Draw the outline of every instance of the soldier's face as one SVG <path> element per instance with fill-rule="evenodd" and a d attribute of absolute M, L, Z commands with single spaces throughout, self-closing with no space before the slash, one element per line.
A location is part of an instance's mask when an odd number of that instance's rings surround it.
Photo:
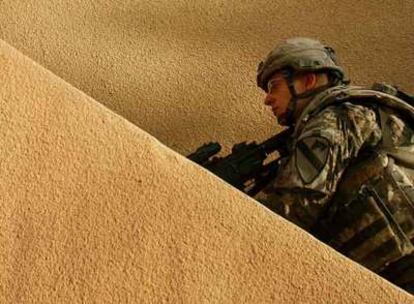
<path fill-rule="evenodd" d="M 277 74 L 269 80 L 266 95 L 264 102 L 267 106 L 271 107 L 273 113 L 277 118 L 280 125 L 285 125 L 286 121 L 286 116 L 288 108 L 289 103 L 292 97 L 290 92 L 286 81 L 281 74 Z"/>
<path fill-rule="evenodd" d="M 287 125 L 287 120 L 288 108 L 292 98 L 288 85 L 284 77 L 280 74 L 276 74 L 269 80 L 265 100 L 265 105 L 271 107 L 273 113 L 277 118 L 279 124 L 284 126 Z M 301 94 L 311 89 L 315 88 L 316 84 L 316 75 L 312 73 L 297 75 L 294 79 L 293 83 L 295 90 L 297 94 Z M 295 111 L 297 112 L 293 113 L 296 116 L 302 109 L 303 104 L 297 103 Z"/>

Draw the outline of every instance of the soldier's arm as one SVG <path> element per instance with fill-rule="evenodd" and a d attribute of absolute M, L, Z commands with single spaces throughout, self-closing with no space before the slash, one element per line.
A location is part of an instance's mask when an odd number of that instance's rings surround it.
<path fill-rule="evenodd" d="M 285 159 L 276 179 L 266 188 L 256 195 L 256 199 L 269 208 L 305 229 L 310 229 L 325 209 L 328 202 L 334 193 L 344 170 L 351 160 L 355 158 L 362 147 L 376 145 L 381 137 L 381 131 L 376 119 L 375 111 L 366 107 L 346 103 L 340 106 L 329 107 L 308 122 L 301 132 L 294 147 L 292 155 Z"/>

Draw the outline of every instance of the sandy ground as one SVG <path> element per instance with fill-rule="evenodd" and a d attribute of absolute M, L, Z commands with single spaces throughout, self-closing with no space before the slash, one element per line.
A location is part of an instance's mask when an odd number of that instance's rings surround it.
<path fill-rule="evenodd" d="M 408 303 L 414 299 L 380 278 L 329 249 L 298 228 L 279 217 L 165 146 L 151 136 L 82 93 L 5 44 L 0 43 L 1 84 L 0 97 L 1 166 L 0 249 L 0 303 L 322 303 L 397 303 Z"/>
<path fill-rule="evenodd" d="M 226 146 L 245 139 L 263 139 L 276 129 L 273 120 L 263 107 L 260 94 L 254 83 L 256 64 L 277 40 L 292 36 L 313 36 L 328 42 L 337 49 L 353 79 L 358 82 L 369 83 L 375 80 L 387 80 L 412 90 L 414 74 L 412 59 L 414 3 L 408 1 L 381 3 L 374 1 L 324 2 L 324 7 L 316 7 L 314 1 L 301 1 L 300 5 L 285 1 L 260 1 L 240 3 L 229 1 L 88 1 L 1 1 L 0 6 L 0 37 L 20 51 L 0 42 L 0 126 L 1 142 L 0 169 L 3 177 L 0 186 L 0 303 L 413 303 L 413 298 L 323 245 L 305 233 L 174 152 L 186 153 L 206 141 L 219 140 Z"/>

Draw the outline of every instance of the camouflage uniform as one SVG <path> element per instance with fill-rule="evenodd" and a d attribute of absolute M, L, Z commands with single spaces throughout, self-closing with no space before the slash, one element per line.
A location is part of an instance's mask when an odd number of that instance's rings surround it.
<path fill-rule="evenodd" d="M 278 72 L 285 80 L 291 94 L 283 124 L 295 127 L 288 155 L 283 158 L 275 179 L 255 198 L 274 211 L 307 230 L 323 241 L 352 259 L 414 294 L 414 173 L 414 107 L 400 99 L 388 87 L 374 90 L 348 86 L 344 71 L 339 64 L 333 49 L 309 38 L 294 38 L 286 41 L 271 51 L 258 67 L 257 85 L 270 94 L 272 77 Z M 327 84 L 299 94 L 294 85 L 295 75 L 309 72 L 326 74 L 328 80 Z M 307 101 L 305 108 L 298 113 L 297 104 L 299 100 Z"/>
<path fill-rule="evenodd" d="M 414 109 L 396 99 L 390 101 L 385 94 L 375 97 L 381 93 L 343 86 L 332 88 L 316 96 L 303 112 L 296 125 L 289 156 L 283 159 L 276 179 L 255 198 L 274 211 L 312 233 L 344 254 L 365 266 L 412 292 L 414 263 L 413 253 L 414 225 L 414 189 L 410 169 L 401 161 L 401 157 L 392 154 L 396 147 L 403 147 L 404 151 L 414 151 L 414 131 L 405 121 L 400 112 L 408 110 L 414 113 Z M 393 102 L 399 105 L 393 108 Z"/>

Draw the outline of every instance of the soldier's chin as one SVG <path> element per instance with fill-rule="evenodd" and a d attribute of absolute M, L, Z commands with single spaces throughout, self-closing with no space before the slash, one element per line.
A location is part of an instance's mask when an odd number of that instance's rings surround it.
<path fill-rule="evenodd" d="M 278 124 L 282 126 L 288 126 L 288 122 L 287 115 L 288 114 L 284 113 L 276 117 L 277 119 Z"/>

